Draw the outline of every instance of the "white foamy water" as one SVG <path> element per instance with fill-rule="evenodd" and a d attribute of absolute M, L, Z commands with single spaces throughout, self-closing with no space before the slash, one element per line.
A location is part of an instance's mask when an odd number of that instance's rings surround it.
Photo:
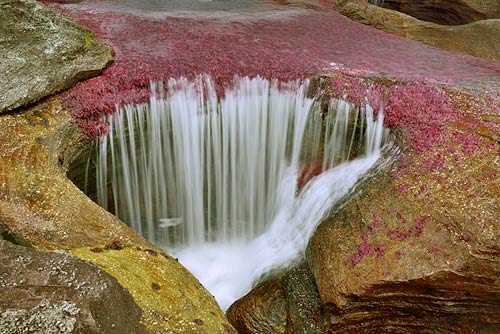
<path fill-rule="evenodd" d="M 311 236 L 318 224 L 329 210 L 336 202 L 350 191 L 355 184 L 374 164 L 379 157 L 376 153 L 367 157 L 342 164 L 323 173 L 312 179 L 302 191 L 296 197 L 292 185 L 296 184 L 296 175 L 292 174 L 283 180 L 282 189 L 282 200 L 279 211 L 266 231 L 261 235 L 252 241 L 240 240 L 218 243 L 204 243 L 187 247 L 173 253 L 181 263 L 187 267 L 216 298 L 222 308 L 226 309 L 236 300 L 250 291 L 254 282 L 262 275 L 273 269 L 283 267 L 300 257 L 303 253 Z"/>
<path fill-rule="evenodd" d="M 375 163 L 387 131 L 382 127 L 383 111 L 375 117 L 372 107 L 358 108 L 344 101 L 331 100 L 326 116 L 321 114 L 320 105 L 307 96 L 308 81 L 280 83 L 259 78 L 242 78 L 235 80 L 234 87 L 226 91 L 223 99 L 218 100 L 211 79 L 204 77 L 191 82 L 185 79 L 168 81 L 166 95 L 161 84 L 153 85 L 151 101 L 146 104 L 126 107 L 107 119 L 110 125 L 109 135 L 101 138 L 98 162 L 98 200 L 105 208 L 108 203 L 108 184 L 111 183 L 114 210 L 118 216 L 151 241 L 173 253 L 215 296 L 223 309 L 249 291 L 254 281 L 270 270 L 288 264 L 302 254 L 312 233 L 328 211 Z M 359 159 L 350 161 L 354 151 Z"/>

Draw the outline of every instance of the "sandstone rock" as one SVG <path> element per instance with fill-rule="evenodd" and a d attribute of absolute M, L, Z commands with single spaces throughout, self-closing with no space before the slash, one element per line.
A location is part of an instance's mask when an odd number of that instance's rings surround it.
<path fill-rule="evenodd" d="M 96 265 L 115 278 L 130 292 L 134 301 L 143 311 L 141 321 L 151 330 L 161 333 L 167 330 L 179 333 L 231 333 L 232 329 L 214 299 L 199 283 L 194 277 L 175 260 L 150 244 L 126 225 L 86 197 L 65 175 L 66 168 L 81 148 L 80 142 L 81 134 L 73 124 L 69 115 L 54 98 L 49 98 L 22 112 L 0 115 L 0 174 L 0 225 L 9 239 L 43 250 L 63 249 Z"/>
<path fill-rule="evenodd" d="M 1 0 L 0 5 L 0 74 L 0 113 L 34 102 L 46 96 L 70 87 L 77 81 L 97 74 L 112 60 L 112 50 L 93 37 L 92 33 L 60 14 L 33 0 Z"/>
<path fill-rule="evenodd" d="M 383 7 L 401 12 L 409 15 L 421 20 L 444 25 L 460 25 L 486 19 L 500 18 L 500 2 L 493 0 L 461 0 L 449 1 L 443 0 L 439 1 L 433 0 L 384 0 Z"/>
<path fill-rule="evenodd" d="M 416 40 L 436 47 L 470 54 L 474 56 L 499 60 L 500 58 L 500 19 L 491 19 L 478 21 L 464 25 L 454 26 L 446 26 L 420 20 L 399 12 L 371 5 L 365 6 L 352 2 L 344 2 L 336 8 L 339 12 L 355 21 L 378 28 L 385 31 Z"/>
<path fill-rule="evenodd" d="M 0 328 L 2 333 L 38 333 L 42 334 L 57 333 L 114 333 L 118 334 L 131 333 L 145 333 L 147 329 L 140 323 L 141 311 L 128 292 L 112 277 L 93 265 L 79 259 L 66 253 L 40 252 L 33 249 L 15 245 L 7 241 L 0 240 Z"/>

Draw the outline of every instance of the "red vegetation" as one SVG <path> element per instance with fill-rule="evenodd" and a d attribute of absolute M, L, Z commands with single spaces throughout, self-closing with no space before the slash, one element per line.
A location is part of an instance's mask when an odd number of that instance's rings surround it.
<path fill-rule="evenodd" d="M 208 73 L 212 76 L 220 89 L 231 81 L 234 75 L 261 76 L 285 80 L 299 78 L 306 74 L 329 73 L 368 74 L 444 82 L 451 80 L 472 80 L 500 72 L 500 67 L 497 63 L 468 56 L 442 51 L 361 25 L 329 10 L 294 9 L 289 12 L 287 7 L 280 7 L 271 14 L 264 12 L 248 16 L 210 18 L 202 13 L 194 13 L 190 18 L 174 17 L 158 13 L 154 15 L 141 12 L 124 11 L 109 6 L 113 11 L 99 9 L 99 1 L 84 1 L 77 4 L 65 5 L 50 3 L 88 27 L 101 39 L 113 46 L 116 53 L 114 64 L 105 70 L 101 76 L 82 82 L 60 96 L 63 105 L 72 110 L 74 118 L 90 138 L 106 130 L 99 120 L 101 114 L 114 112 L 116 106 L 144 101 L 149 95 L 149 81 Z M 392 103 L 393 113 L 388 122 L 395 126 L 409 125 L 413 134 L 418 136 L 431 134 L 433 140 L 441 140 L 435 131 L 428 131 L 412 123 L 410 114 L 415 112 L 404 107 L 419 107 L 433 98 L 417 88 L 402 88 L 400 93 L 411 99 L 417 97 L 418 101 L 405 102 L 394 97 Z M 422 141 L 416 138 L 416 147 L 423 148 Z M 351 92 L 358 95 L 363 92 Z"/>
<path fill-rule="evenodd" d="M 390 128 L 397 127 L 407 130 L 411 136 L 409 147 L 419 152 L 427 151 L 430 148 L 443 143 L 449 138 L 446 129 L 447 124 L 451 121 L 458 119 L 459 115 L 457 110 L 452 105 L 449 97 L 445 92 L 438 89 L 419 82 L 393 87 L 385 111 L 385 126 Z M 432 168 L 439 168 L 440 162 Z"/>
<path fill-rule="evenodd" d="M 370 234 L 366 231 L 362 236 L 363 241 L 358 247 L 356 253 L 352 255 L 350 261 L 349 265 L 352 267 L 358 264 L 364 257 L 369 256 L 383 257 L 385 255 L 386 245 L 376 245 L 371 243 L 369 239 L 370 239 Z"/>

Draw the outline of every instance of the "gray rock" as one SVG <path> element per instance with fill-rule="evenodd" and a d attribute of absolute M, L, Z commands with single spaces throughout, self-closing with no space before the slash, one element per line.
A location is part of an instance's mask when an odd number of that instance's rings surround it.
<path fill-rule="evenodd" d="M 0 332 L 5 334 L 24 333 L 43 334 L 62 333 L 107 333 L 111 334 L 146 333 L 145 328 L 139 322 L 141 312 L 129 293 L 112 277 L 93 265 L 64 252 L 41 252 L 30 248 L 19 246 L 5 240 L 0 240 Z"/>
<path fill-rule="evenodd" d="M 64 16 L 33 0 L 0 0 L 0 113 L 37 101 L 46 96 L 60 91 L 69 87 L 78 81 L 98 74 L 112 59 L 112 49 L 98 41 L 90 32 Z"/>

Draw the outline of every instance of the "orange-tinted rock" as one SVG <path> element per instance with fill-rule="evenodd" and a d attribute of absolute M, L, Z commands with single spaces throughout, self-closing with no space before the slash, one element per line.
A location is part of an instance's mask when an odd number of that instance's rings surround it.
<path fill-rule="evenodd" d="M 227 312 L 228 319 L 240 334 L 271 334 L 275 333 L 290 334 L 317 334 L 326 333 L 328 321 L 318 294 L 314 280 L 307 263 L 300 263 L 278 277 L 268 279 L 261 283 L 247 295 L 233 304 Z"/>
<path fill-rule="evenodd" d="M 453 103 L 465 113 L 460 122 L 450 123 L 446 130 L 450 135 L 446 142 L 423 153 L 408 150 L 395 166 L 381 173 L 367 182 L 362 193 L 320 226 L 312 238 L 308 252 L 308 258 L 321 298 L 327 310 L 334 316 L 329 329 L 334 333 L 492 333 L 500 331 L 500 223 L 498 219 L 498 195 L 500 188 L 498 181 L 498 145 L 484 128 L 499 128 L 483 117 L 498 109 L 485 110 L 477 107 L 477 100 L 459 94 L 453 97 Z"/>
<path fill-rule="evenodd" d="M 228 334 L 232 330 L 215 300 L 187 270 L 177 261 L 149 243 L 125 224 L 90 200 L 65 175 L 65 168 L 72 160 L 80 147 L 81 134 L 73 124 L 70 116 L 55 99 L 50 98 L 26 110 L 16 113 L 0 115 L 0 215 L 0 232 L 8 239 L 21 244 L 30 245 L 39 250 L 63 249 L 78 257 L 94 264 L 117 280 L 119 284 L 126 288 L 142 312 L 141 321 L 148 329 L 161 333 L 166 330 L 181 333 Z M 161 288 L 152 289 L 153 283 Z"/>

